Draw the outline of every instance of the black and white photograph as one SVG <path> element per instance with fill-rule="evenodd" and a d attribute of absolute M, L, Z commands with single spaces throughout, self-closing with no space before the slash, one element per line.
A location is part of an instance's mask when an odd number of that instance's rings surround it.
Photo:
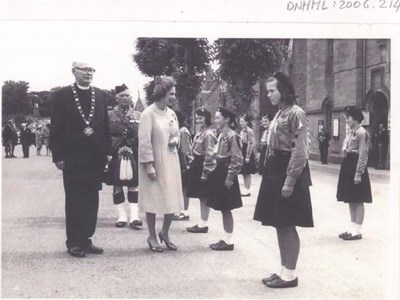
<path fill-rule="evenodd" d="M 348 24 L 348 32 L 314 24 L 301 28 L 301 24 L 263 24 L 174 21 L 172 14 L 159 22 L 150 19 L 145 21 L 81 18 L 84 13 L 78 10 L 78 17 L 51 18 L 47 12 L 36 19 L 28 14 L 40 8 L 32 6 L 1 17 L 2 150 L 1 167 L 1 298 L 13 298 L 280 299 L 393 299 L 398 293 L 399 251 L 399 220 L 398 168 L 396 101 L 399 58 L 397 59 L 399 26 L 368 31 Z M 9 0 L 8 7 L 19 8 Z"/>

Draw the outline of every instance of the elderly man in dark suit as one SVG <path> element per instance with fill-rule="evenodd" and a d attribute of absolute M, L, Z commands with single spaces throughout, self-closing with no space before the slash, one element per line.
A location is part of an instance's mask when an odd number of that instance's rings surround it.
<path fill-rule="evenodd" d="M 58 169 L 63 170 L 63 177 L 65 193 L 66 230 L 67 238 L 66 243 L 69 254 L 75 257 L 84 257 L 87 253 L 102 254 L 104 249 L 93 245 L 91 238 L 95 231 L 99 202 L 99 190 L 101 190 L 101 179 L 103 170 L 111 153 L 111 141 L 109 133 L 109 126 L 106 96 L 100 89 L 91 86 L 92 81 L 95 70 L 89 64 L 80 62 L 73 62 L 72 72 L 75 78 L 75 83 L 61 89 L 55 93 L 51 120 L 50 147 L 53 152 L 53 161 Z"/>

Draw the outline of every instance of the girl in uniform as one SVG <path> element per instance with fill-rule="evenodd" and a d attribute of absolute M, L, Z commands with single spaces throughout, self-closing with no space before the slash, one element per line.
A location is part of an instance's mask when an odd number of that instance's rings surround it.
<path fill-rule="evenodd" d="M 310 144 L 308 119 L 305 113 L 299 106 L 295 105 L 295 92 L 288 76 L 281 72 L 276 72 L 265 82 L 269 99 L 274 106 L 278 106 L 279 110 L 270 125 L 268 140 L 268 152 L 255 211 L 254 219 L 267 226 L 272 226 L 276 228 L 281 260 L 281 274 L 273 274 L 261 281 L 270 288 L 283 288 L 294 287 L 298 285 L 298 280 L 295 271 L 300 248 L 300 240 L 295 226 L 308 227 L 313 227 L 313 222 L 311 202 L 309 188 L 311 180 L 308 162 L 309 142 Z"/>
<path fill-rule="evenodd" d="M 189 206 L 189 197 L 187 196 L 188 178 L 187 174 L 190 164 L 193 159 L 192 150 L 192 140 L 190 132 L 185 125 L 185 116 L 179 111 L 177 110 L 175 111 L 179 124 L 180 142 L 178 146 L 179 162 L 180 160 L 181 171 L 182 187 L 184 199 L 184 210 L 174 215 L 173 220 L 182 221 L 189 220 L 189 214 L 188 210 Z"/>
<path fill-rule="evenodd" d="M 266 155 L 267 151 L 267 139 L 269 128 L 270 121 L 268 117 L 268 115 L 264 115 L 261 121 L 263 129 L 264 129 L 260 140 L 260 149 L 259 168 L 259 175 L 262 175 L 265 162 Z"/>
<path fill-rule="evenodd" d="M 226 239 L 210 245 L 211 249 L 219 251 L 234 250 L 233 236 L 234 222 L 233 216 L 231 211 L 242 206 L 242 202 L 238 180 L 237 176 L 241 170 L 243 165 L 243 158 L 241 146 L 240 136 L 231 129 L 231 125 L 235 123 L 235 115 L 231 110 L 221 107 L 217 109 L 215 117 L 215 123 L 220 132 L 217 143 L 216 150 L 216 161 L 215 170 L 208 176 L 209 196 L 206 205 L 214 209 L 222 212 L 223 224 L 226 235 Z"/>
<path fill-rule="evenodd" d="M 244 163 L 241 172 L 243 176 L 244 182 L 244 187 L 245 185 L 244 192 L 240 195 L 244 197 L 248 197 L 252 194 L 250 192 L 251 182 L 251 174 L 256 174 L 257 170 L 255 163 L 254 152 L 255 139 L 254 138 L 254 132 L 251 127 L 251 121 L 249 117 L 245 115 L 240 117 L 239 122 L 242 129 L 240 133 L 241 140 L 242 144 L 242 152 Z"/>
<path fill-rule="evenodd" d="M 188 186 L 187 195 L 188 197 L 200 199 L 200 206 L 201 220 L 197 225 L 187 228 L 187 231 L 193 233 L 207 233 L 209 229 L 207 225 L 210 209 L 206 204 L 209 194 L 209 190 L 207 184 L 207 179 L 210 174 L 215 168 L 216 164 L 215 157 L 215 147 L 217 140 L 214 130 L 210 128 L 211 124 L 211 113 L 207 110 L 203 108 L 196 109 L 195 121 L 200 131 L 195 135 L 192 150 L 194 158 L 187 173 Z"/>
<path fill-rule="evenodd" d="M 369 175 L 367 167 L 369 146 L 369 133 L 360 125 L 364 118 L 361 111 L 354 107 L 350 106 L 345 108 L 346 122 L 350 129 L 344 141 L 343 147 L 344 157 L 341 166 L 337 190 L 337 201 L 344 202 L 349 204 L 350 215 L 351 219 L 351 228 L 338 236 L 344 240 L 358 240 L 362 238 L 361 229 L 365 214 L 364 203 L 372 203 L 371 189 Z"/>

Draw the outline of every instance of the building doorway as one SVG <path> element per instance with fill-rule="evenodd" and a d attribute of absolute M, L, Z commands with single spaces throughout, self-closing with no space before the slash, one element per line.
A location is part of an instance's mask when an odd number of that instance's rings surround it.
<path fill-rule="evenodd" d="M 388 128 L 389 114 L 389 100 L 387 95 L 382 91 L 377 90 L 368 92 L 367 97 L 367 105 L 366 109 L 370 112 L 370 125 L 368 129 L 371 139 L 370 151 L 369 160 L 369 165 L 374 166 L 376 163 L 379 155 L 378 148 L 377 139 L 376 139 L 380 124 L 382 124 L 387 129 L 391 129 Z M 389 150 L 390 141 L 389 137 L 389 144 L 386 146 Z M 389 152 L 387 158 L 387 162 L 389 162 Z"/>

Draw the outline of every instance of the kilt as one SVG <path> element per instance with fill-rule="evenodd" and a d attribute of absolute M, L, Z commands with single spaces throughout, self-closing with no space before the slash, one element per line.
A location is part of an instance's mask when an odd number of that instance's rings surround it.
<path fill-rule="evenodd" d="M 227 176 L 228 170 L 228 165 L 218 163 L 216 169 L 208 176 L 209 196 L 207 199 L 206 205 L 216 210 L 222 211 L 226 211 L 235 209 L 243 206 L 241 196 L 238 179 L 237 175 L 234 178 L 232 187 L 228 190 L 225 186 L 225 181 Z"/>
<path fill-rule="evenodd" d="M 194 158 L 190 165 L 189 169 L 186 173 L 185 179 L 187 182 L 187 191 L 186 196 L 193 198 L 207 198 L 209 195 L 209 188 L 207 182 L 201 182 L 201 176 L 203 171 L 203 167 L 205 156 L 194 155 Z"/>
<path fill-rule="evenodd" d="M 309 187 L 312 183 L 308 163 L 307 163 L 295 184 L 292 195 L 285 199 L 281 194 L 286 177 L 286 172 L 290 159 L 290 152 L 278 151 L 270 154 L 266 161 L 254 215 L 254 220 L 260 221 L 263 225 L 277 227 L 291 226 L 312 227 L 314 226 L 310 193 Z"/>
<path fill-rule="evenodd" d="M 261 148 L 260 155 L 258 170 L 260 176 L 261 175 L 263 174 L 265 159 L 265 158 L 267 151 L 267 147 L 269 146 L 265 145 Z"/>
<path fill-rule="evenodd" d="M 242 148 L 242 153 L 244 161 L 240 174 L 246 175 L 255 174 L 257 173 L 257 168 L 255 162 L 254 152 L 251 153 L 250 160 L 247 164 L 245 161 L 245 157 L 246 158 L 248 144 L 247 143 L 243 143 Z"/>
<path fill-rule="evenodd" d="M 356 171 L 358 159 L 358 154 L 352 153 L 348 153 L 344 158 L 342 162 L 340 171 L 338 184 L 337 189 L 337 201 L 341 202 L 350 203 L 372 203 L 372 198 L 370 180 L 368 171 L 367 167 L 361 178 L 361 183 L 356 185 L 354 182 L 354 178 Z"/>

